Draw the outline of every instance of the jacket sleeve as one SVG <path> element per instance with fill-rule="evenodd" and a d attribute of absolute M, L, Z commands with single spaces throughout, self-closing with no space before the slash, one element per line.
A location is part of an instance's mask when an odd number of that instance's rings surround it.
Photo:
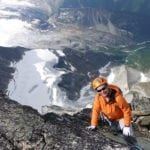
<path fill-rule="evenodd" d="M 116 100 L 120 109 L 122 110 L 124 118 L 124 125 L 126 126 L 130 126 L 131 122 L 131 109 L 129 105 L 125 99 L 122 95 L 118 95 L 116 98 Z"/>
<path fill-rule="evenodd" d="M 92 109 L 91 123 L 92 126 L 97 126 L 98 125 L 98 121 L 101 110 L 99 99 L 98 93 L 95 97 Z"/>

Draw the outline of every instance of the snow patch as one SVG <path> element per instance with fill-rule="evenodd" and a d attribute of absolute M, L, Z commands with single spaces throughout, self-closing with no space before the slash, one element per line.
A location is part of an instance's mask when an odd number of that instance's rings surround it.
<path fill-rule="evenodd" d="M 99 69 L 99 72 L 100 74 L 104 74 L 108 73 L 108 72 L 111 62 L 108 62 L 107 64 Z"/>
<path fill-rule="evenodd" d="M 26 1 L 18 0 L 1 0 L 1 4 L 6 6 L 7 5 L 8 6 L 9 4 L 12 8 L 12 5 L 17 6 L 24 6 L 22 7 L 29 6 L 27 7 L 35 6 L 33 4 Z"/>
<path fill-rule="evenodd" d="M 15 12 L 11 12 L 4 10 L 0 10 L 0 13 L 1 17 L 7 17 L 8 15 L 8 17 L 12 16 L 16 16 L 19 17 L 21 15 L 19 13 Z"/>
<path fill-rule="evenodd" d="M 14 39 L 18 39 L 17 34 L 20 33 L 18 34 L 23 34 L 27 32 L 27 28 L 31 28 L 31 25 L 26 22 L 24 22 L 18 19 L 0 19 L 0 34 L 2 38 L 0 40 L 0 45 L 3 46 L 10 46 L 12 45 L 8 45 L 9 41 L 11 41 L 11 39 L 16 40 Z"/>
<path fill-rule="evenodd" d="M 148 80 L 148 76 L 147 78 L 146 75 L 142 72 L 140 73 L 141 77 L 140 83 L 141 82 L 148 82 L 149 78 Z"/>
<path fill-rule="evenodd" d="M 107 78 L 108 83 L 112 83 L 114 80 L 116 76 L 114 72 L 111 72 Z"/>

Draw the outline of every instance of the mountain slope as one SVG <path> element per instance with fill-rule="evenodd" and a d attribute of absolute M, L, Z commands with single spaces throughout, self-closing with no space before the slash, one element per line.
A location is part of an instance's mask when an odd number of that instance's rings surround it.
<path fill-rule="evenodd" d="M 112 150 L 110 149 L 118 148 L 124 150 L 128 148 L 125 144 L 121 144 L 117 142 L 113 141 L 108 138 L 104 137 L 104 136 L 100 130 L 96 132 L 91 132 L 87 131 L 85 127 L 89 125 L 89 116 L 90 111 L 84 111 L 73 116 L 65 114 L 61 116 L 53 113 L 50 113 L 43 116 L 41 115 L 35 110 L 30 107 L 21 105 L 5 97 L 0 96 L 0 105 L 4 107 L 0 107 L 0 121 L 1 119 L 0 126 L 1 126 L 0 131 L 0 150 L 8 150 L 13 149 L 17 150 L 24 149 L 53 150 L 53 149 L 57 150 L 64 149 L 74 149 L 81 150 L 85 149 L 92 150 L 96 148 L 101 150 L 102 149 L 107 149 Z"/>

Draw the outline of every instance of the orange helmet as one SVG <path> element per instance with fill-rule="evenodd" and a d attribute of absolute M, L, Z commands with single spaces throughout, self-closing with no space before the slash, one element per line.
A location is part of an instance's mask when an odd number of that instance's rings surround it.
<path fill-rule="evenodd" d="M 93 88 L 94 90 L 98 87 L 102 85 L 107 84 L 107 80 L 103 77 L 98 77 L 94 79 L 92 83 Z"/>

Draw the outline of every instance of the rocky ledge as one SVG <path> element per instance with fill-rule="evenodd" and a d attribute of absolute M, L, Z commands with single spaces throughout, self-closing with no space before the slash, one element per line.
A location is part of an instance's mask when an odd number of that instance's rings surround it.
<path fill-rule="evenodd" d="M 81 112 L 73 115 L 73 116 L 66 114 L 60 116 L 56 114 L 52 113 L 47 114 L 42 116 L 42 115 L 32 108 L 28 106 L 23 106 L 1 94 L 0 99 L 0 106 L 1 104 L 0 111 L 0 149 L 3 150 L 21 150 L 19 149 L 26 150 L 34 149 L 41 150 L 61 150 L 59 149 L 67 150 L 71 149 L 72 150 L 78 150 L 109 149 L 109 150 L 114 149 L 128 149 L 125 144 L 121 144 L 110 139 L 106 137 L 102 134 L 101 130 L 97 130 L 96 132 L 92 131 L 87 131 L 85 127 L 89 125 L 90 117 L 90 110 L 88 109 Z"/>

